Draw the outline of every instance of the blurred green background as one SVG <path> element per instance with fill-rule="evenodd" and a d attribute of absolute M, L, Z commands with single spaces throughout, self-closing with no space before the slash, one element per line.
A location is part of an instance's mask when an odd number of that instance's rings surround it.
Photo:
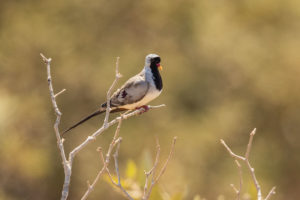
<path fill-rule="evenodd" d="M 114 78 L 116 56 L 120 56 L 120 71 L 124 75 L 119 84 L 142 69 L 147 53 L 157 53 L 162 57 L 164 89 L 162 95 L 150 104 L 154 105 L 165 103 L 167 107 L 151 111 L 141 116 L 132 118 L 123 123 L 121 134 L 123 138 L 119 158 L 122 178 L 138 191 L 144 181 L 143 170 L 150 169 L 151 160 L 155 155 L 155 135 L 159 138 L 162 149 L 162 161 L 167 157 L 173 135 L 178 137 L 175 154 L 151 199 L 193 199 L 196 195 L 208 199 L 233 199 L 235 195 L 229 183 L 238 184 L 238 173 L 234 162 L 219 142 L 222 137 L 236 153 L 244 154 L 250 131 L 256 126 L 257 130 L 250 158 L 265 196 L 273 185 L 277 185 L 277 194 L 271 199 L 298 199 L 300 184 L 300 144 L 300 66 L 300 0 L 245 0 L 219 1 L 203 0 L 143 1 L 125 0 L 119 1 L 97 0 L 35 1 L 1 0 L 0 6 L 0 199 L 56 199 L 60 197 L 63 180 L 63 171 L 53 129 L 55 117 L 50 100 L 46 77 L 46 69 L 39 55 L 41 52 L 52 59 L 52 73 L 55 91 L 67 88 L 66 92 L 56 99 L 63 114 L 61 129 L 65 129 L 79 119 L 93 111 L 104 101 L 106 92 Z M 69 199 L 78 199 L 85 193 L 87 180 L 92 181 L 102 165 L 96 149 L 99 145 L 106 149 L 114 132 L 113 127 L 81 152 L 75 159 Z M 103 120 L 102 116 L 90 121 L 67 136 L 65 143 L 67 152 L 77 145 L 100 126 Z M 125 199 L 104 180 L 99 181 L 89 199 Z M 243 197 L 254 199 L 256 191 L 245 169 Z"/>

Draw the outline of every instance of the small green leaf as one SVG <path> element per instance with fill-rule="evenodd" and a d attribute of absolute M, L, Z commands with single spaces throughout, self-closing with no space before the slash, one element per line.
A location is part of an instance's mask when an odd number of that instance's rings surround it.
<path fill-rule="evenodd" d="M 256 188 L 254 184 L 255 183 L 250 182 L 249 189 L 250 187 L 249 191 L 250 197 L 251 195 L 251 199 L 257 199 L 257 193 Z"/>
<path fill-rule="evenodd" d="M 127 162 L 126 173 L 126 177 L 131 179 L 135 179 L 137 173 L 137 169 L 136 165 L 133 160 L 128 160 Z"/>

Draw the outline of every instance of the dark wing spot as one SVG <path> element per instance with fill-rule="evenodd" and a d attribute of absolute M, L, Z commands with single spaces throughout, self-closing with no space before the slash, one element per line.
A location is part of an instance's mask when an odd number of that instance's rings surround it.
<path fill-rule="evenodd" d="M 124 90 L 122 93 L 122 98 L 125 98 L 127 94 L 128 93 Z"/>

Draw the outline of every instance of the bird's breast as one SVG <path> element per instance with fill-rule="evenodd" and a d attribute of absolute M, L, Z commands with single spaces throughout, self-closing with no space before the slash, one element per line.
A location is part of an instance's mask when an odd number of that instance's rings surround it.
<path fill-rule="evenodd" d="M 128 104 L 121 107 L 119 108 L 123 108 L 131 110 L 136 109 L 138 107 L 142 107 L 140 106 L 146 105 L 151 101 L 158 97 L 160 95 L 161 91 L 159 91 L 154 87 L 150 87 L 146 95 L 139 101 L 132 104 Z"/>

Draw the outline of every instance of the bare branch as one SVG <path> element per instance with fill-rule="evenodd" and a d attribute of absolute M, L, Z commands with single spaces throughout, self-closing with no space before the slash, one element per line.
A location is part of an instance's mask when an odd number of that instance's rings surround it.
<path fill-rule="evenodd" d="M 240 193 L 239 192 L 239 190 L 233 185 L 235 184 L 230 184 L 231 188 L 232 187 L 236 194 Z M 237 199 L 239 200 L 239 196 L 237 196 Z"/>
<path fill-rule="evenodd" d="M 172 156 L 174 151 L 175 143 L 176 143 L 177 137 L 174 137 L 173 140 L 169 155 L 159 174 L 155 180 L 155 184 L 157 182 L 164 173 L 168 164 L 168 163 Z"/>
<path fill-rule="evenodd" d="M 240 200 L 240 195 L 242 188 L 243 183 L 242 176 L 242 171 L 240 163 L 236 160 L 235 161 L 235 162 L 237 166 L 239 173 L 239 189 L 237 189 L 234 185 L 234 184 L 229 185 L 234 189 L 234 190 L 237 195 L 237 200 Z"/>
<path fill-rule="evenodd" d="M 157 149 L 155 161 L 153 167 L 147 172 L 148 171 L 143 171 L 145 172 L 145 176 L 146 176 L 144 188 L 143 199 L 146 198 L 147 193 L 148 189 L 148 179 L 151 174 L 152 174 L 152 182 L 151 180 L 152 184 L 154 182 L 155 172 L 157 166 L 159 161 L 160 151 L 160 146 L 158 138 L 156 138 L 156 145 L 157 143 L 156 147 Z M 152 191 L 152 188 L 151 189 Z"/>
<path fill-rule="evenodd" d="M 113 89 L 117 83 L 118 81 L 122 76 L 119 72 L 119 61 L 120 57 L 117 57 L 116 66 L 116 70 L 115 79 L 112 84 L 108 91 L 107 92 L 107 100 L 106 113 L 104 121 L 104 127 L 106 127 L 108 122 L 110 111 L 111 110 L 110 107 L 110 101 L 111 93 Z"/>
<path fill-rule="evenodd" d="M 111 143 L 107 152 L 105 159 L 102 150 L 99 146 L 98 151 L 100 151 L 100 156 L 103 163 L 103 167 L 102 168 L 98 173 L 94 181 L 93 180 L 93 184 L 88 186 L 88 189 L 84 195 L 81 200 L 85 200 L 94 188 L 100 177 L 104 172 L 106 172 L 110 178 L 112 183 L 120 189 L 128 199 L 133 199 L 128 193 L 122 186 L 121 184 L 119 171 L 118 164 L 118 160 L 117 162 L 118 157 L 118 153 L 122 139 L 123 138 L 116 138 L 118 137 L 122 122 L 123 117 L 121 115 L 121 119 L 119 122 L 116 130 Z M 112 151 L 116 144 L 117 146 L 116 151 L 114 155 L 116 172 L 118 179 L 118 183 L 115 182 L 112 177 L 108 168 Z"/>
<path fill-rule="evenodd" d="M 239 191 L 237 195 L 238 199 L 240 198 L 240 194 L 242 190 L 243 182 L 242 173 L 242 169 L 240 164 L 236 159 L 236 163 L 238 167 L 239 173 Z"/>
<path fill-rule="evenodd" d="M 55 133 L 57 141 L 57 144 L 60 151 L 61 156 L 63 163 L 64 171 L 65 175 L 65 179 L 63 187 L 61 200 L 63 200 L 67 199 L 69 191 L 69 187 L 71 175 L 71 170 L 72 166 L 71 165 L 66 158 L 63 141 L 61 137 L 60 138 L 59 126 L 62 113 L 60 111 L 57 105 L 56 101 L 52 84 L 52 81 L 50 68 L 51 58 L 46 58 L 42 53 L 40 54 L 47 67 L 47 77 L 50 95 L 52 103 L 56 116 L 56 120 L 54 126 Z"/>
<path fill-rule="evenodd" d="M 259 200 L 263 200 L 261 189 L 260 185 L 256 177 L 254 168 L 251 165 L 249 161 L 249 157 L 252 145 L 254 134 L 255 136 L 256 130 L 255 128 L 250 134 L 249 142 L 248 143 L 246 152 L 244 157 L 237 155 L 234 153 L 232 151 L 226 144 L 224 140 L 220 139 L 221 143 L 227 150 L 232 157 L 243 161 L 245 162 L 249 170 L 253 181 L 257 191 L 257 199 Z M 270 192 L 267 197 L 268 199 L 270 195 L 271 197 L 271 193 L 274 194 L 275 186 Z M 241 186 L 241 181 L 240 184 Z"/>
<path fill-rule="evenodd" d="M 253 139 L 254 136 L 256 132 L 256 128 L 254 128 L 254 129 L 250 134 L 249 143 L 248 141 L 247 149 L 245 154 L 245 158 L 248 159 L 249 159 L 249 155 L 251 150 Z"/>
<path fill-rule="evenodd" d="M 54 95 L 55 98 L 61 94 L 66 91 L 66 89 L 62 89 L 61 91 Z"/>
<path fill-rule="evenodd" d="M 222 138 L 220 141 L 221 143 L 227 150 L 233 158 L 238 159 L 244 161 L 245 161 L 245 158 L 241 156 L 237 155 L 234 153 L 232 151 L 228 146 Z"/>
<path fill-rule="evenodd" d="M 267 200 L 273 195 L 276 194 L 275 189 L 276 189 L 275 185 L 270 191 L 266 198 L 264 199 Z"/>
<path fill-rule="evenodd" d="M 249 161 L 247 158 L 246 163 L 246 164 L 249 170 L 251 175 L 257 191 L 258 200 L 262 200 L 262 196 L 261 189 L 259 182 L 258 182 L 256 177 L 254 168 L 251 166 Z"/>
<path fill-rule="evenodd" d="M 106 155 L 106 159 L 105 162 L 108 163 L 109 163 L 110 159 L 110 156 L 113 149 L 116 144 L 120 142 L 118 141 L 122 139 L 120 138 L 118 138 L 122 122 L 123 119 L 121 114 L 121 118 L 118 124 L 117 128 L 113 137 L 113 139 L 109 147 L 108 151 Z"/>
<path fill-rule="evenodd" d="M 83 200 L 87 199 L 88 195 L 92 192 L 96 184 L 102 175 L 105 171 L 107 166 L 106 166 L 105 162 L 103 162 L 104 164 L 102 168 L 98 173 L 95 179 L 91 185 L 90 186 L 89 181 L 87 181 L 88 185 L 88 189 L 84 195 L 81 199 L 82 200 Z M 100 156 L 103 161 L 104 161 L 104 158 L 103 153 L 101 148 L 98 148 L 97 151 L 99 151 Z"/>
<path fill-rule="evenodd" d="M 167 159 L 164 164 L 159 173 L 157 177 L 155 177 L 155 170 L 156 170 L 159 157 L 160 148 L 159 145 L 158 141 L 157 143 L 157 151 L 156 160 L 152 169 L 147 173 L 147 172 L 145 173 L 146 177 L 146 181 L 144 189 L 144 194 L 142 198 L 142 200 L 146 200 L 149 199 L 151 192 L 154 186 L 158 181 L 165 171 L 169 161 L 171 158 L 173 154 L 175 145 L 177 138 L 178 137 L 174 137 L 172 143 L 172 145 L 170 149 L 170 152 Z M 147 190 L 147 187 L 148 177 L 152 172 L 152 179 L 151 184 L 147 192 L 145 192 L 145 186 Z"/>
<path fill-rule="evenodd" d="M 115 169 L 118 180 L 118 183 L 115 183 L 113 180 L 112 183 L 118 187 L 129 200 L 133 200 L 133 199 L 123 187 L 121 183 L 120 172 L 119 174 L 118 158 L 118 154 L 120 146 L 120 142 L 122 141 L 121 138 L 117 144 L 116 150 L 113 156 L 114 157 L 115 165 Z"/>

